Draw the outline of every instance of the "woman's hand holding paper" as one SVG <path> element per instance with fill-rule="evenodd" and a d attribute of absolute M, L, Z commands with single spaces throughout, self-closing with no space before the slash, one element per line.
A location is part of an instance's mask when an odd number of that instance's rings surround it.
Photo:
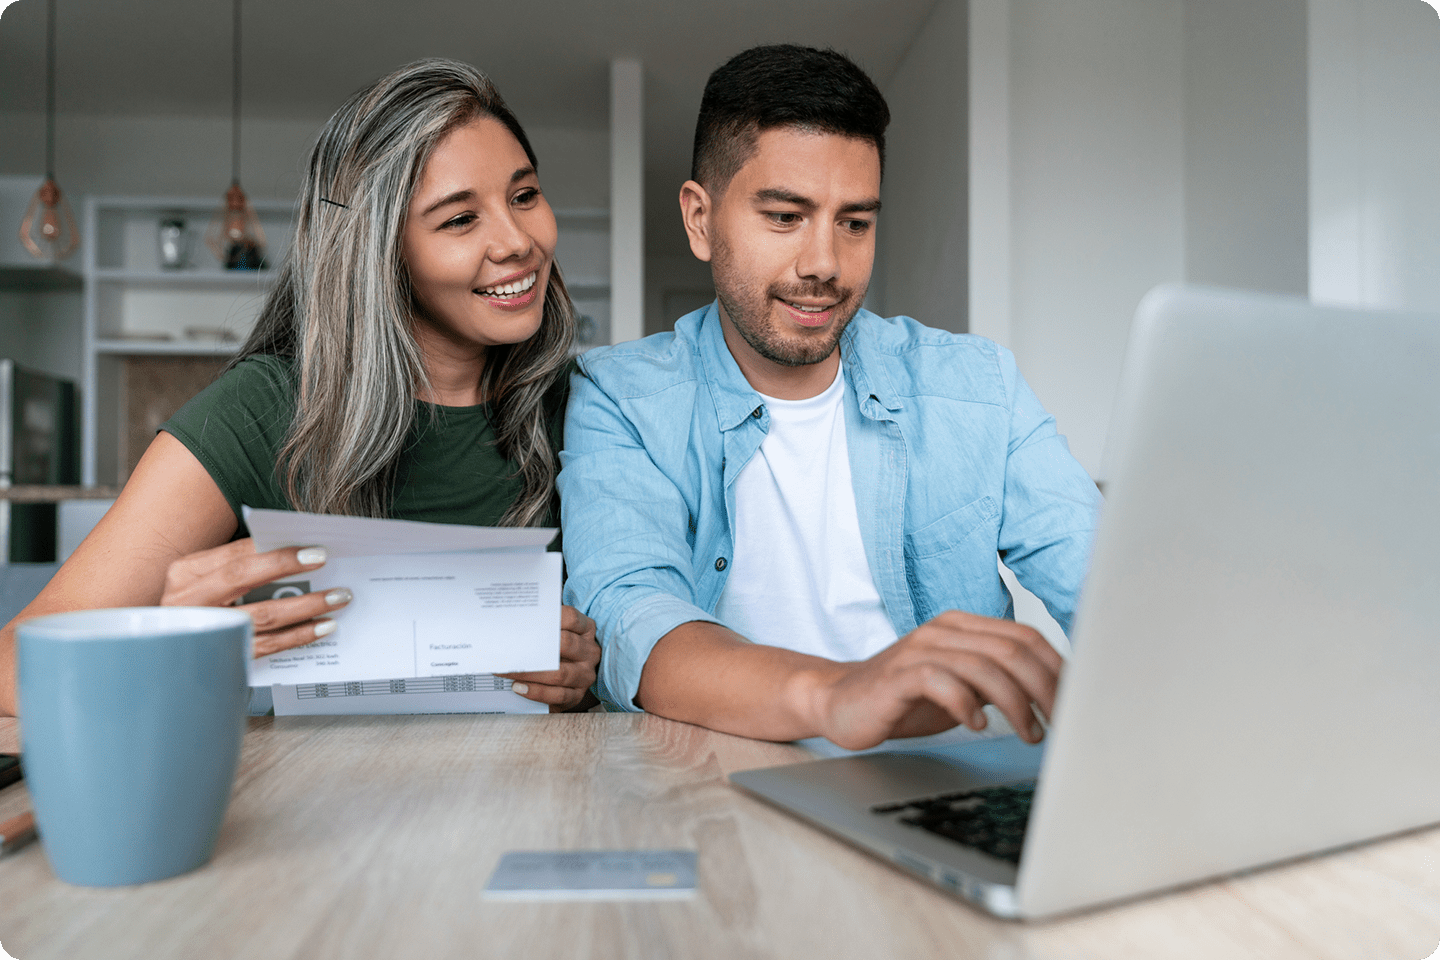
<path fill-rule="evenodd" d="M 256 554 L 252 541 L 247 538 L 187 555 L 169 564 L 160 605 L 199 606 L 237 606 L 252 617 L 255 625 L 254 655 L 258 657 L 306 644 L 334 632 L 336 623 L 325 615 L 349 603 L 353 596 L 348 589 L 338 588 L 246 604 L 238 603 L 251 590 L 286 577 L 315 570 L 325 563 L 327 553 L 323 547 L 288 547 Z"/>
<path fill-rule="evenodd" d="M 588 689 L 595 683 L 601 651 L 596 640 L 594 621 L 571 606 L 561 605 L 561 619 L 560 668 L 554 671 L 532 672 L 502 675 L 514 681 L 514 692 L 538 702 L 549 704 L 552 713 L 588 708 L 596 702 Z"/>

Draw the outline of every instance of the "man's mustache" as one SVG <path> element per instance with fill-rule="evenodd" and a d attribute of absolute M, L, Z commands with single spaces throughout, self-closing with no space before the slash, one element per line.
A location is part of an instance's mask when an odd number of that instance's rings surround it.
<path fill-rule="evenodd" d="M 773 298 L 785 300 L 800 300 L 804 299 L 821 300 L 830 300 L 841 302 L 849 300 L 854 292 L 852 288 L 841 288 L 831 282 L 781 286 L 772 284 L 768 292 Z"/>

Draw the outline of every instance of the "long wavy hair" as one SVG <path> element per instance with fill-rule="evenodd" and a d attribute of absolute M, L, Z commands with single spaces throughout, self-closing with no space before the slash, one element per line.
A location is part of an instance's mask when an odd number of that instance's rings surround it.
<path fill-rule="evenodd" d="M 484 116 L 502 123 L 522 146 L 532 166 L 539 167 L 528 138 L 492 83 L 476 68 L 450 59 L 426 59 L 401 67 L 350 98 L 326 123 L 312 152 L 298 201 L 294 241 L 258 320 L 238 357 L 272 353 L 295 358 L 298 377 L 297 409 L 277 465 L 278 476 L 294 509 L 317 513 L 386 517 L 390 509 L 398 462 L 416 424 L 416 397 L 428 395 L 430 383 L 411 324 L 419 308 L 403 256 L 402 232 L 409 204 L 434 147 L 452 129 Z M 557 265 L 551 267 L 539 331 L 525 342 L 488 348 L 479 386 L 490 407 L 500 453 L 516 464 L 524 487 L 500 523 L 524 527 L 542 522 L 553 501 L 558 459 L 552 444 L 543 400 L 565 366 L 575 332 L 575 313 Z"/>

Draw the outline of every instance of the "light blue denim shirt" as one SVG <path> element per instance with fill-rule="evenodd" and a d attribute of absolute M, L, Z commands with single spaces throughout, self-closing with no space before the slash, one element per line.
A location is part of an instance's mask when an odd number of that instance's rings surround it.
<path fill-rule="evenodd" d="M 843 334 L 847 440 L 860 529 L 873 579 L 898 636 L 953 608 L 993 617 L 1013 617 L 1012 601 L 996 568 L 996 552 L 1068 632 L 1087 562 L 1100 497 L 1022 377 L 1009 351 L 983 338 L 934 330 L 906 317 L 884 319 L 862 309 Z M 724 342 L 714 303 L 677 321 L 675 331 L 586 353 L 572 382 L 559 479 L 568 578 L 564 600 L 594 618 L 603 652 L 597 689 L 604 701 L 632 711 L 643 666 L 657 640 L 686 621 L 711 621 L 724 585 L 735 536 L 735 480 L 761 444 L 770 423 L 762 398 L 747 382 Z"/>

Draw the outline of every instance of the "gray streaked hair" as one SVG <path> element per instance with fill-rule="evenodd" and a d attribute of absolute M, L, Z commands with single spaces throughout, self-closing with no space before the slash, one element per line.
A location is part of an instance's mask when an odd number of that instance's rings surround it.
<path fill-rule="evenodd" d="M 294 242 L 256 324 L 239 355 L 276 354 L 295 358 L 298 378 L 297 409 L 275 469 L 293 508 L 313 513 L 382 516 L 389 514 L 398 463 L 416 421 L 415 396 L 428 394 L 429 380 L 411 322 L 418 308 L 403 257 L 403 229 L 409 204 L 431 152 L 448 131 L 482 116 L 499 121 L 515 136 L 533 167 L 539 168 L 530 141 L 490 80 L 474 67 L 450 59 L 423 59 L 400 68 L 352 96 L 326 123 L 312 152 L 298 201 Z M 542 400 L 566 365 L 575 330 L 575 313 L 557 265 L 552 264 L 539 332 L 524 342 L 488 348 L 480 387 L 491 408 L 500 453 L 517 464 L 523 491 L 501 520 L 504 525 L 527 526 L 541 523 L 553 501 L 557 461 Z"/>

